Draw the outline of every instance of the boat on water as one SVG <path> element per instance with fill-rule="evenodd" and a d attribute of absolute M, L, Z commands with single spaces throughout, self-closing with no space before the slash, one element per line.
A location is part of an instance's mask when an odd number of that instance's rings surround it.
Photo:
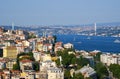
<path fill-rule="evenodd" d="M 92 38 L 88 37 L 86 38 L 90 40 Z"/>
<path fill-rule="evenodd" d="M 93 52 L 97 53 L 102 51 L 98 50 L 93 50 L 92 52 Z"/>
<path fill-rule="evenodd" d="M 81 43 L 83 42 L 76 42 L 80 44 Z"/>
<path fill-rule="evenodd" d="M 117 39 L 113 42 L 116 43 L 120 43 L 120 40 Z"/>
<path fill-rule="evenodd" d="M 73 41 L 76 41 L 76 38 L 74 37 Z"/>

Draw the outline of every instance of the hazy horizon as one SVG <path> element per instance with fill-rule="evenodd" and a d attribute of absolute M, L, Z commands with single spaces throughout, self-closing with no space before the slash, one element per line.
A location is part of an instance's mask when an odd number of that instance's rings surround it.
<path fill-rule="evenodd" d="M 118 22 L 120 22 L 120 4 L 119 6 L 120 0 L 108 0 L 110 1 L 104 0 L 73 0 L 75 1 L 71 0 L 19 0 L 21 1 L 15 0 L 1 0 L 0 3 L 0 25 L 11 25 L 13 21 L 15 24 L 16 25 L 80 25 L 85 24 L 100 23 Z"/>

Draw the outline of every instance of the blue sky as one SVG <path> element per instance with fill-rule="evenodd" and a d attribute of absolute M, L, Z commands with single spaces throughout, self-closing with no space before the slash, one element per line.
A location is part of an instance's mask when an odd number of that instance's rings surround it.
<path fill-rule="evenodd" d="M 87 24 L 97 22 L 95 23 L 113 22 L 120 22 L 120 0 L 0 0 L 0 25 L 10 25 L 13 21 L 15 24 L 16 25 L 62 25 L 79 24 Z"/>

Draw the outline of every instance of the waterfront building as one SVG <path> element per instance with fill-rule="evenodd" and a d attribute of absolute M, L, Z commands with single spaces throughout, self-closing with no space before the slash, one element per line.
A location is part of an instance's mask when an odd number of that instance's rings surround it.
<path fill-rule="evenodd" d="M 120 66 L 120 54 L 118 54 L 118 60 L 117 62 Z"/>
<path fill-rule="evenodd" d="M 65 44 L 64 43 L 64 48 L 69 49 L 73 48 L 73 44 L 69 43 Z"/>
<path fill-rule="evenodd" d="M 102 54 L 100 56 L 100 61 L 103 63 L 107 63 L 107 57 L 110 55 Z"/>
<path fill-rule="evenodd" d="M 62 47 L 62 42 L 57 42 L 56 41 L 54 50 L 55 52 L 59 51 L 64 50 L 63 45 Z"/>
<path fill-rule="evenodd" d="M 120 60 L 119 55 L 115 54 L 112 54 L 108 53 L 106 54 L 101 54 L 100 57 L 100 61 L 105 64 L 109 66 L 111 65 L 109 64 L 119 64 L 119 58 Z"/>

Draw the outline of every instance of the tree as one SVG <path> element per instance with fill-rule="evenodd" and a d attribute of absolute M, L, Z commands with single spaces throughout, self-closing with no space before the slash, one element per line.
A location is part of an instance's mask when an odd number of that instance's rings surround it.
<path fill-rule="evenodd" d="M 95 69 L 97 73 L 99 79 L 103 79 L 105 76 L 108 76 L 108 72 L 106 67 L 100 62 L 99 62 L 95 64 Z"/>
<path fill-rule="evenodd" d="M 84 76 L 80 73 L 76 74 L 74 74 L 73 78 L 70 79 L 84 79 Z"/>
<path fill-rule="evenodd" d="M 35 71 L 39 71 L 39 62 L 34 62 L 33 67 L 33 68 Z"/>
<path fill-rule="evenodd" d="M 35 60 L 33 56 L 33 53 L 32 52 L 26 53 L 23 52 L 23 53 L 18 54 L 17 57 L 18 60 L 27 59 L 34 61 Z M 26 56 L 21 58 L 20 57 L 20 56 Z"/>
<path fill-rule="evenodd" d="M 89 60 L 85 58 L 82 57 L 84 56 L 79 56 L 81 57 L 76 59 L 77 63 L 79 66 L 83 66 L 89 64 Z"/>
<path fill-rule="evenodd" d="M 90 77 L 86 77 L 88 78 L 84 78 L 87 79 L 94 79 Z"/>
<path fill-rule="evenodd" d="M 73 51 L 72 49 L 66 49 L 62 51 L 58 51 L 57 54 L 57 56 L 61 56 L 62 58 L 62 64 L 66 67 L 67 67 L 71 64 L 76 64 L 76 56 L 73 54 L 68 54 L 68 52 L 72 50 Z"/>
<path fill-rule="evenodd" d="M 19 70 L 20 69 L 19 64 L 17 64 L 17 63 L 13 65 L 13 70 Z"/>
<path fill-rule="evenodd" d="M 67 68 L 65 71 L 64 78 L 66 79 L 70 79 L 70 72 Z"/>
<path fill-rule="evenodd" d="M 36 36 L 33 32 L 32 34 L 29 34 L 28 39 L 35 38 L 36 38 Z"/>
<path fill-rule="evenodd" d="M 57 66 L 60 66 L 60 59 L 58 59 L 54 62 L 56 62 Z"/>
<path fill-rule="evenodd" d="M 33 61 L 35 61 L 34 56 L 33 58 L 33 54 L 34 53 L 30 52 L 27 54 L 31 57 L 29 59 Z"/>
<path fill-rule="evenodd" d="M 53 37 L 56 44 L 57 40 L 57 36 L 55 35 Z"/>
<path fill-rule="evenodd" d="M 3 49 L 0 49 L 0 57 L 3 57 Z"/>
<path fill-rule="evenodd" d="M 110 70 L 113 74 L 113 76 L 119 79 L 120 79 L 120 65 L 116 64 L 111 64 L 109 67 Z"/>
<path fill-rule="evenodd" d="M 57 51 L 57 56 L 63 56 L 63 52 L 61 51 Z"/>
<path fill-rule="evenodd" d="M 69 54 L 67 53 L 73 49 L 66 49 L 62 51 L 58 51 L 57 54 L 57 56 L 61 56 L 62 58 L 62 62 L 63 66 L 67 67 L 71 64 L 77 64 L 77 67 L 80 68 L 85 65 L 89 64 L 89 60 L 85 58 L 84 59 L 81 55 L 80 58 L 75 58 L 77 57 L 73 54 Z"/>
<path fill-rule="evenodd" d="M 95 55 L 97 56 L 94 56 L 94 60 L 96 61 L 100 61 L 100 55 L 103 53 L 100 52 Z"/>
<path fill-rule="evenodd" d="M 75 64 L 76 60 L 76 58 L 74 54 L 70 54 L 70 56 L 68 53 L 64 53 L 62 56 L 63 61 L 62 62 L 63 65 L 65 66 L 69 66 L 71 64 Z"/>
<path fill-rule="evenodd" d="M 71 59 L 71 64 L 76 64 L 76 58 L 75 57 Z"/>

